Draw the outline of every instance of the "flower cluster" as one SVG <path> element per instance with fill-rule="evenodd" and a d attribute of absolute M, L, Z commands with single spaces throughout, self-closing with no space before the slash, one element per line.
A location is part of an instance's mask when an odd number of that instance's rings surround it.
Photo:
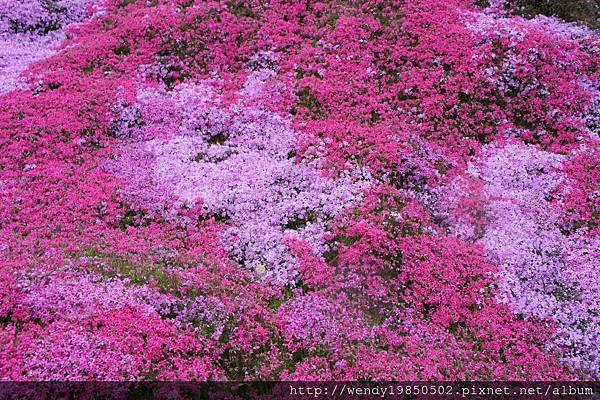
<path fill-rule="evenodd" d="M 28 66 L 36 61 L 52 56 L 65 39 L 66 30 L 72 25 L 84 21 L 89 15 L 95 11 L 93 7 L 98 2 L 94 0 L 64 0 L 54 1 L 29 0 L 17 2 L 10 0 L 1 0 L 0 5 L 0 67 L 3 77 L 0 87 L 0 94 L 6 93 L 17 88 L 24 87 L 24 83 L 20 78 L 20 74 L 26 70 Z"/>
<path fill-rule="evenodd" d="M 598 198 L 599 194 L 600 35 L 586 27 L 545 16 L 519 18 L 511 1 L 474 2 L 470 0 L 261 1 L 147 0 L 0 0 L 0 373 L 0 380 L 547 380 L 597 379 L 600 375 Z"/>
<path fill-rule="evenodd" d="M 225 109 L 211 89 L 205 86 L 182 86 L 169 93 L 143 92 L 139 94 L 140 104 L 124 109 L 123 118 L 117 125 L 139 128 L 130 133 L 133 143 L 122 149 L 117 162 L 108 167 L 130 182 L 123 192 L 130 203 L 154 213 L 161 208 L 167 218 L 177 219 L 178 207 L 194 208 L 199 202 L 208 213 L 215 215 L 228 226 L 224 233 L 224 244 L 234 259 L 249 268 L 283 283 L 294 282 L 294 262 L 284 242 L 293 237 L 308 241 L 320 255 L 327 251 L 326 236 L 328 222 L 359 198 L 362 190 L 368 185 L 368 174 L 350 173 L 336 179 L 328 179 L 323 172 L 308 163 L 296 160 L 294 152 L 296 136 L 289 123 L 279 116 L 261 109 L 258 97 L 264 83 L 253 73 L 243 87 L 240 100 Z M 138 109 L 142 119 L 136 122 L 130 120 L 131 108 Z M 129 128 L 116 133 L 121 137 L 127 136 Z M 188 216 L 181 222 L 190 223 Z M 262 70 L 262 75 L 272 71 Z"/>
<path fill-rule="evenodd" d="M 502 148 L 490 147 L 479 162 L 470 166 L 468 173 L 471 178 L 483 181 L 477 189 L 465 190 L 459 195 L 471 197 L 471 193 L 479 193 L 476 197 L 488 199 L 480 215 L 484 221 L 455 221 L 457 226 L 469 225 L 473 227 L 479 222 L 483 232 L 479 237 L 470 236 L 485 247 L 491 257 L 502 268 L 502 279 L 498 282 L 501 289 L 500 300 L 513 305 L 518 313 L 528 317 L 552 317 L 558 324 L 557 340 L 565 350 L 563 356 L 573 364 L 585 370 L 598 370 L 596 343 L 599 337 L 598 324 L 598 309 L 593 299 L 597 297 L 600 290 L 594 271 L 600 245 L 596 237 L 587 237 L 580 232 L 574 232 L 567 235 L 561 229 L 561 207 L 556 204 L 564 194 L 557 189 L 561 186 L 569 186 L 563 170 L 564 157 L 544 152 L 529 146 L 509 144 Z M 455 187 L 451 185 L 454 195 L 446 189 L 447 198 L 456 197 Z M 461 200 L 446 201 L 455 209 Z M 461 215 L 455 211 L 450 215 Z"/>

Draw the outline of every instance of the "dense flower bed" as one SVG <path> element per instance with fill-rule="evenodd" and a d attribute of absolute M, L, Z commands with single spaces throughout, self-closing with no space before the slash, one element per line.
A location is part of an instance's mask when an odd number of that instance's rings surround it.
<path fill-rule="evenodd" d="M 0 340 L 0 378 L 6 380 L 288 380 L 587 379 L 600 377 L 600 254 L 599 225 L 600 35 L 588 28 L 541 15 L 527 20 L 513 13 L 509 3 L 494 0 L 485 5 L 467 0 L 274 1 L 118 0 L 0 0 Z"/>

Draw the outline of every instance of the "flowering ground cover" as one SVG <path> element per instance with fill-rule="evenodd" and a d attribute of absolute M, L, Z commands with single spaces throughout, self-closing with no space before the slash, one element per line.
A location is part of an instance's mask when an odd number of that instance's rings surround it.
<path fill-rule="evenodd" d="M 512 2 L 456 0 L 267 1 L 131 0 L 0 0 L 0 380 L 583 380 L 600 378 L 600 200 L 600 35 L 592 28 L 542 15 L 525 19 Z"/>

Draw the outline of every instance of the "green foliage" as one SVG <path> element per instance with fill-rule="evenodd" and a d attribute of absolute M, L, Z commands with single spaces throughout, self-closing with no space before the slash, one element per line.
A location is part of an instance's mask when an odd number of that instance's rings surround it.
<path fill-rule="evenodd" d="M 321 112 L 322 106 L 318 99 L 313 95 L 309 87 L 305 87 L 297 93 L 299 100 L 299 106 L 307 109 L 311 112 L 320 116 Z"/>
<path fill-rule="evenodd" d="M 580 22 L 594 29 L 600 29 L 600 1 L 596 0 L 508 0 L 507 7 L 513 9 L 519 14 L 527 18 L 532 18 L 539 14 L 556 17 L 568 22 Z"/>

